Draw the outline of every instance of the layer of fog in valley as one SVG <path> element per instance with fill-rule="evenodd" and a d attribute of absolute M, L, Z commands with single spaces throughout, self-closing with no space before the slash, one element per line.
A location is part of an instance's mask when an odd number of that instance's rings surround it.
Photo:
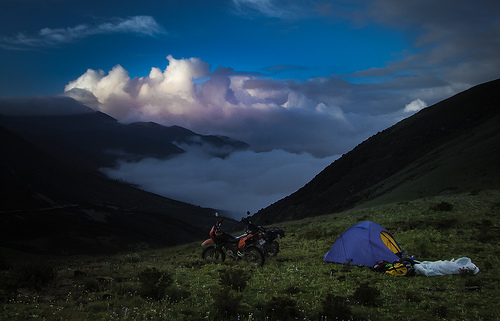
<path fill-rule="evenodd" d="M 123 180 L 137 184 L 145 190 L 167 197 L 197 205 L 228 211 L 233 218 L 238 219 L 245 215 L 246 211 L 253 213 L 296 191 L 310 180 L 339 156 L 320 158 L 315 157 L 308 153 L 295 154 L 282 150 L 274 150 L 266 152 L 257 152 L 249 150 L 233 152 L 226 158 L 214 157 L 213 147 L 205 146 L 201 147 L 181 146 L 187 151 L 183 154 L 166 160 L 147 158 L 137 162 L 120 162 L 119 167 L 102 169 L 109 177 Z"/>

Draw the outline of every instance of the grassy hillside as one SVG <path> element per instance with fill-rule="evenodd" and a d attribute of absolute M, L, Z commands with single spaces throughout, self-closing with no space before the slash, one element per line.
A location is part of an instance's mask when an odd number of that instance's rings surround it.
<path fill-rule="evenodd" d="M 382 204 L 388 201 L 402 201 L 437 195 L 444 193 L 462 193 L 479 189 L 500 189 L 500 134 L 498 127 L 500 120 L 500 79 L 474 87 L 427 108 L 366 140 L 327 167 L 312 180 L 296 192 L 260 211 L 255 215 L 255 220 L 262 224 L 302 218 L 310 216 L 342 211 L 367 202 L 371 204 Z"/>
<path fill-rule="evenodd" d="M 130 253 L 117 256 L 42 259 L 15 262 L 12 258 L 15 253 L 5 253 L 1 262 L 0 320 L 240 320 L 484 320 L 497 320 L 500 312 L 497 295 L 500 289 L 500 249 L 499 245 L 500 209 L 500 191 L 492 190 L 473 193 L 439 196 L 377 206 L 282 223 L 288 235 L 281 241 L 281 251 L 276 258 L 268 258 L 264 266 L 255 270 L 231 260 L 219 265 L 202 261 L 200 242 L 164 249 Z M 480 275 L 464 274 L 438 277 L 398 277 L 377 273 L 365 268 L 323 262 L 323 257 L 340 234 L 350 226 L 362 220 L 372 220 L 387 228 L 406 251 L 420 260 L 447 260 L 467 256 L 481 269 Z"/>
<path fill-rule="evenodd" d="M 371 196 L 371 200 L 360 205 L 364 207 L 390 202 L 408 200 L 428 196 L 455 193 L 463 193 L 469 191 L 477 191 L 487 188 L 500 188 L 500 147 L 500 133 L 499 129 L 500 119 L 500 114 L 483 122 L 481 126 L 475 127 L 468 131 L 466 135 L 461 135 L 434 149 L 396 174 L 367 189 L 365 193 Z"/>

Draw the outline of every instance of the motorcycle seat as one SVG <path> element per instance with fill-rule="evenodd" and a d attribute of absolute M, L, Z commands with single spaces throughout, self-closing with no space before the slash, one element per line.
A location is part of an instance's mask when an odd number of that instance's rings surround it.
<path fill-rule="evenodd" d="M 220 236 L 227 242 L 232 243 L 239 243 L 240 239 L 245 236 L 246 235 L 244 235 L 237 237 L 234 236 L 228 233 L 224 233 Z"/>

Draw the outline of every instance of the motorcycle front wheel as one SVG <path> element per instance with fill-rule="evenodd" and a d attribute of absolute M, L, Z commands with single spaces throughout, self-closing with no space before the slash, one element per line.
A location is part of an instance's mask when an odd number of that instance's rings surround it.
<path fill-rule="evenodd" d="M 244 258 L 250 265 L 255 267 L 259 267 L 263 265 L 265 260 L 263 253 L 257 248 L 252 246 L 253 247 L 248 247 L 244 252 Z"/>
<path fill-rule="evenodd" d="M 225 260 L 225 256 L 224 252 L 220 249 L 213 246 L 212 246 L 205 248 L 202 253 L 202 259 L 216 263 L 221 263 Z"/>

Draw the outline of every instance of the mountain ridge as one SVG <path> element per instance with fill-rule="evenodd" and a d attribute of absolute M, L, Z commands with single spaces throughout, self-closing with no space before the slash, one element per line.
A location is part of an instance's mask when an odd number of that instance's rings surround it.
<path fill-rule="evenodd" d="M 312 180 L 296 192 L 261 210 L 254 215 L 254 220 L 260 224 L 296 219 L 342 211 L 363 204 L 374 204 L 375 200 L 391 192 L 388 185 L 395 189 L 413 175 L 415 179 L 426 173 L 412 173 L 409 166 L 415 166 L 419 161 L 423 164 L 429 163 L 428 159 L 433 152 L 442 157 L 452 152 L 450 148 L 458 144 L 462 144 L 473 135 L 480 135 L 483 129 L 494 135 L 486 142 L 482 156 L 475 159 L 472 154 L 456 168 L 470 168 L 468 162 L 474 161 L 476 166 L 486 166 L 485 170 L 490 172 L 490 177 L 483 177 L 486 183 L 483 188 L 500 188 L 499 161 L 500 157 L 496 146 L 500 146 L 500 138 L 497 131 L 500 120 L 500 80 L 495 80 L 472 88 L 424 109 L 412 116 L 369 138 L 328 166 Z M 406 200 L 436 194 L 435 188 L 427 193 L 425 184 L 421 183 L 420 191 L 408 190 L 408 194 L 385 198 L 394 201 Z M 442 190 L 462 191 L 461 187 L 451 186 L 445 182 L 450 178 L 443 177 L 443 182 L 438 181 L 433 184 L 442 185 Z M 446 163 L 434 166 L 435 177 L 441 175 L 438 171 L 445 172 Z M 475 145 L 470 143 L 464 153 L 475 153 Z M 395 175 L 402 175 L 405 169 L 410 172 L 400 178 L 396 185 Z M 433 177 L 429 177 L 426 182 L 431 182 Z M 472 181 L 476 177 L 467 177 Z M 454 173 L 458 176 L 463 173 Z"/>
<path fill-rule="evenodd" d="M 2 246 L 33 253 L 58 254 L 83 254 L 110 253 L 135 249 L 142 244 L 153 247 L 174 245 L 202 239 L 213 223 L 213 209 L 205 208 L 169 199 L 92 173 L 60 160 L 32 143 L 0 126 L 0 175 L 2 179 L 0 183 L 0 238 Z"/>
<path fill-rule="evenodd" d="M 0 138 L 0 178 L 0 224 L 2 228 L 1 245 L 28 252 L 55 254 L 107 253 L 133 249 L 146 244 L 153 247 L 174 245 L 202 239 L 213 224 L 213 217 L 215 210 L 181 202 L 139 189 L 123 182 L 106 177 L 99 169 L 105 167 L 113 167 L 119 159 L 135 161 L 145 157 L 166 158 L 185 153 L 180 146 L 209 144 L 216 147 L 220 157 L 233 150 L 247 149 L 248 144 L 222 136 L 201 135 L 180 126 L 167 127 L 153 122 L 140 122 L 123 124 L 107 114 L 93 110 L 68 98 L 44 97 L 25 99 L 0 99 Z"/>
<path fill-rule="evenodd" d="M 194 145 L 210 144 L 222 150 L 219 156 L 226 157 L 228 152 L 223 152 L 223 147 L 230 151 L 248 149 L 248 144 L 224 136 L 202 135 L 180 126 L 165 126 L 150 122 L 139 122 L 127 124 L 120 123 L 112 117 L 104 113 L 96 111 L 89 112 L 64 115 L 11 115 L 0 117 L 0 124 L 11 131 L 32 142 L 59 158 L 83 168 L 99 173 L 99 169 L 103 167 L 114 167 L 119 159 L 134 161 L 149 157 L 158 158 L 168 158 L 186 152 L 179 145 L 183 144 Z"/>

